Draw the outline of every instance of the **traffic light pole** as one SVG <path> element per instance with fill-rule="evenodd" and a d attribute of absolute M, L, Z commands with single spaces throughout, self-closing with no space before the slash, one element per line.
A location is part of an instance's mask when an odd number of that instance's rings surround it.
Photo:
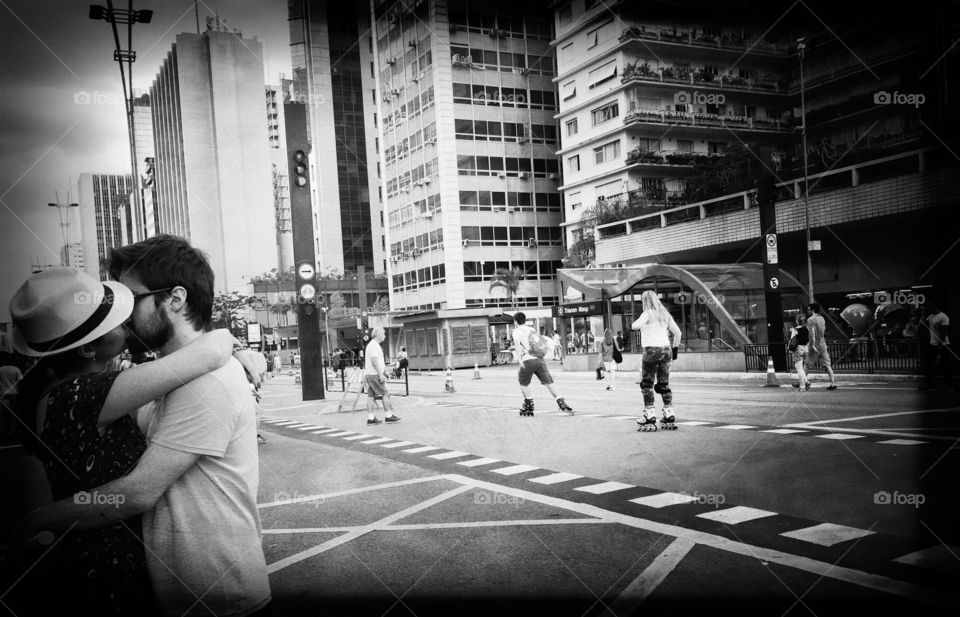
<path fill-rule="evenodd" d="M 784 345 L 783 314 L 780 287 L 782 283 L 778 262 L 778 239 L 775 204 L 776 200 L 770 148 L 761 148 L 756 157 L 760 160 L 757 194 L 761 232 L 764 242 L 763 279 L 767 332 L 768 352 L 773 361 L 775 370 L 782 371 L 787 369 L 786 349 Z"/>
<path fill-rule="evenodd" d="M 307 141 L 306 113 L 304 103 L 284 103 L 289 170 L 291 218 L 297 292 L 298 338 L 301 361 L 301 381 L 303 400 L 325 399 L 324 371 L 321 347 L 320 320 L 318 315 L 315 240 L 313 231 L 308 158 L 310 147 Z"/>

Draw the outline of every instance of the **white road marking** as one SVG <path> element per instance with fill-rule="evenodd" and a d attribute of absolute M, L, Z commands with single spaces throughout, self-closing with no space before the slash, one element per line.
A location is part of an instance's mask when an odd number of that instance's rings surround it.
<path fill-rule="evenodd" d="M 696 542 L 680 537 L 674 540 L 667 548 L 658 555 L 644 571 L 625 588 L 612 604 L 610 608 L 613 615 L 623 615 L 634 614 L 638 605 L 645 601 L 690 552 L 696 546 Z"/>
<path fill-rule="evenodd" d="M 582 524 L 609 524 L 613 521 L 591 518 L 559 518 L 555 519 L 496 520 L 492 521 L 479 521 L 439 523 L 402 524 L 390 525 L 377 529 L 378 532 L 444 529 L 457 529 L 482 528 L 508 526 L 524 526 L 531 525 L 536 526 Z M 354 531 L 364 528 L 361 526 L 351 526 L 349 527 L 337 527 L 278 529 L 265 529 L 261 532 L 266 535 L 322 533 L 342 533 Z"/>
<path fill-rule="evenodd" d="M 289 566 L 342 545 L 369 533 L 390 525 L 395 521 L 405 518 L 415 513 L 433 506 L 474 488 L 468 485 L 461 485 L 432 498 L 373 522 L 354 531 L 345 534 L 322 544 L 300 552 L 267 565 L 268 574 L 272 574 Z"/>
<path fill-rule="evenodd" d="M 514 475 L 538 469 L 536 466 L 521 464 L 520 464 L 510 466 L 492 470 L 491 472 L 507 476 Z"/>
<path fill-rule="evenodd" d="M 328 493 L 305 496 L 294 499 L 286 499 L 257 504 L 257 508 L 260 509 L 317 500 L 323 501 L 330 498 L 350 495 L 408 485 L 430 482 L 445 479 L 445 476 L 428 476 L 368 486 L 337 491 Z"/>
<path fill-rule="evenodd" d="M 470 455 L 470 453 L 458 451 L 449 451 L 443 453 L 428 455 L 428 459 L 429 458 L 440 460 L 444 460 L 448 459 L 461 457 Z"/>
<path fill-rule="evenodd" d="M 786 435 L 784 434 L 805 433 L 810 431 L 795 429 L 774 429 L 770 430 L 762 430 L 758 432 L 763 432 L 779 434 Z"/>
<path fill-rule="evenodd" d="M 422 447 L 412 448 L 414 449 L 404 450 L 405 453 L 417 454 L 433 450 L 443 449 L 442 448 L 433 446 L 420 446 Z"/>
<path fill-rule="evenodd" d="M 829 433 L 831 434 L 815 435 L 814 437 L 823 439 L 834 440 L 842 440 L 859 439 L 865 437 L 862 435 L 854 435 L 843 433 Z"/>
<path fill-rule="evenodd" d="M 480 458 L 471 460 L 459 462 L 457 464 L 462 466 L 469 467 L 474 467 L 496 463 L 502 462 L 500 459 L 490 458 Z"/>
<path fill-rule="evenodd" d="M 353 441 L 353 440 L 368 439 L 375 436 L 368 434 L 359 434 L 352 436 L 348 437 L 344 437 L 344 440 Z"/>
<path fill-rule="evenodd" d="M 622 415 L 620 416 L 608 416 L 605 418 L 616 420 L 634 419 L 638 416 L 634 416 Z"/>
<path fill-rule="evenodd" d="M 617 482 L 610 481 L 576 488 L 573 490 L 599 495 L 630 488 L 634 488 L 634 485 Z"/>
<path fill-rule="evenodd" d="M 865 536 L 874 534 L 876 532 L 830 523 L 824 523 L 806 528 L 778 534 L 785 537 L 828 547 Z"/>
<path fill-rule="evenodd" d="M 933 547 L 914 552 L 894 559 L 894 562 L 935 570 L 954 575 L 960 575 L 960 561 L 957 557 L 960 553 L 960 547 L 944 545 L 938 545 Z"/>
<path fill-rule="evenodd" d="M 281 411 L 286 410 L 296 409 L 315 405 L 315 403 L 312 402 L 308 403 L 304 403 L 296 405 L 280 407 L 264 407 L 264 410 L 271 412 Z"/>
<path fill-rule="evenodd" d="M 387 442 L 394 441 L 394 438 L 380 437 L 378 438 L 361 442 L 366 445 L 379 444 Z"/>
<path fill-rule="evenodd" d="M 665 492 L 639 498 L 631 499 L 627 501 L 641 505 L 654 508 L 660 508 L 692 502 L 698 500 L 698 498 L 687 494 L 671 492 Z"/>
<path fill-rule="evenodd" d="M 930 443 L 926 441 L 906 439 L 891 439 L 893 440 L 888 440 L 877 442 L 881 444 L 896 445 L 918 445 Z"/>
<path fill-rule="evenodd" d="M 559 483 L 582 478 L 582 476 L 576 474 L 561 472 L 529 479 L 530 482 L 546 485 L 551 485 Z"/>
<path fill-rule="evenodd" d="M 392 443 L 386 443 L 381 445 L 381 447 L 386 448 L 395 448 L 407 446 L 414 445 L 414 442 L 404 441 L 399 441 Z"/>
<path fill-rule="evenodd" d="M 733 430 L 740 430 L 753 429 L 758 428 L 757 426 L 732 424 L 733 425 L 721 425 L 714 428 Z"/>
<path fill-rule="evenodd" d="M 341 431 L 341 429 L 333 428 L 330 428 L 326 429 L 312 432 L 312 434 L 327 434 Z"/>
<path fill-rule="evenodd" d="M 686 421 L 682 422 L 678 422 L 679 425 L 693 426 L 708 425 L 713 424 L 712 422 L 698 421 Z"/>
<path fill-rule="evenodd" d="M 697 517 L 715 521 L 730 525 L 734 525 L 758 519 L 777 515 L 777 513 L 758 509 L 740 506 L 733 507 L 708 513 L 698 514 Z"/>
<path fill-rule="evenodd" d="M 333 433 L 332 433 L 327 436 L 334 437 L 344 437 L 344 436 L 356 434 L 354 431 L 339 431 L 341 432 Z"/>
<path fill-rule="evenodd" d="M 317 429 L 322 428 L 322 427 L 315 425 L 305 425 L 307 426 L 299 427 L 294 427 L 298 430 L 305 431 Z"/>

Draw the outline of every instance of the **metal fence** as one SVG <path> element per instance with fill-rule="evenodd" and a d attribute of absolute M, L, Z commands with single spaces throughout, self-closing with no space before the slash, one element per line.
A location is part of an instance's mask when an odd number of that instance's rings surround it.
<path fill-rule="evenodd" d="M 880 341 L 873 340 L 839 341 L 826 343 L 833 370 L 839 373 L 854 373 L 867 374 L 880 373 L 903 374 L 920 374 L 920 364 L 916 341 L 900 340 Z M 770 344 L 753 344 L 744 347 L 747 371 L 766 371 L 770 350 Z M 784 342 L 782 347 L 788 358 L 788 364 L 792 367 L 792 360 Z M 815 369 L 823 367 L 818 362 L 817 366 L 810 367 Z"/>

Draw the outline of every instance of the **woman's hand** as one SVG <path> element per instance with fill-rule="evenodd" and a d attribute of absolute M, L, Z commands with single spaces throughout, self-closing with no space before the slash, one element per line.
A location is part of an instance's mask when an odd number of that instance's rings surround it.
<path fill-rule="evenodd" d="M 243 366 L 245 370 L 250 377 L 251 382 L 256 389 L 260 388 L 263 376 L 267 369 L 265 360 L 261 353 L 248 349 L 236 351 L 233 355 Z"/>
<path fill-rule="evenodd" d="M 226 364 L 232 355 L 234 346 L 240 342 L 226 329 L 217 329 L 205 333 L 200 336 L 187 345 L 183 349 L 191 348 L 191 351 L 202 351 L 209 354 L 209 359 L 211 363 L 210 370 L 213 370 Z"/>

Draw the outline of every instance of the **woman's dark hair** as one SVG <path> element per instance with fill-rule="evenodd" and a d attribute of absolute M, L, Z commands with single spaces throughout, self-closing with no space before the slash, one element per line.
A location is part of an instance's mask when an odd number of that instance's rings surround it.
<path fill-rule="evenodd" d="M 124 247 L 111 249 L 109 260 L 110 276 L 116 280 L 127 274 L 137 277 L 148 289 L 155 290 L 178 286 L 187 290 L 185 318 L 198 330 L 204 331 L 208 329 L 212 320 L 214 289 L 214 273 L 204 252 L 191 246 L 187 240 L 177 236 L 162 234 Z"/>

